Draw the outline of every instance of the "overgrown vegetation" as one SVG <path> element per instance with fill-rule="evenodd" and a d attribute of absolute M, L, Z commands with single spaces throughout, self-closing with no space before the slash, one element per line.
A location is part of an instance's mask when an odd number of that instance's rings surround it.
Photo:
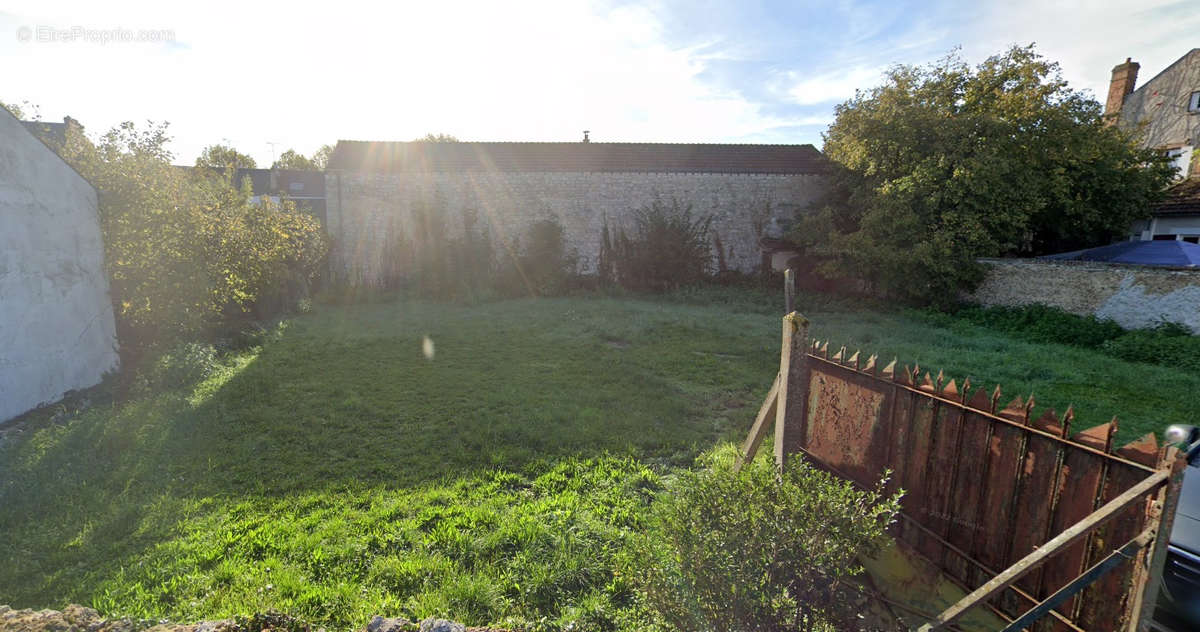
<path fill-rule="evenodd" d="M 508 242 L 496 243 L 491 226 L 472 208 L 463 209 L 458 219 L 460 227 L 451 225 L 445 208 L 419 201 L 412 210 L 409 223 L 393 220 L 381 260 L 384 268 L 378 283 L 385 289 L 410 289 L 422 296 L 443 299 L 477 299 L 527 295 L 546 296 L 561 293 L 576 274 L 576 255 L 568 248 L 563 227 L 557 216 L 549 215 L 529 223 L 523 235 L 517 235 Z M 363 280 L 352 280 L 352 285 L 364 285 Z"/>
<path fill-rule="evenodd" d="M 721 458 L 708 458 L 703 469 L 681 472 L 666 494 L 660 495 L 651 527 L 633 550 L 637 568 L 636 581 L 652 611 L 666 623 L 665 629 L 725 632 L 749 630 L 856 630 L 859 626 L 857 602 L 863 589 L 854 580 L 863 570 L 855 557 L 874 554 L 899 510 L 899 495 L 887 499 L 881 489 L 860 492 L 852 484 L 811 466 L 797 455 L 780 476 L 771 458 L 759 458 L 735 474 L 730 451 Z"/>
<path fill-rule="evenodd" d="M 1153 328 L 1127 331 L 1113 321 L 1092 316 L 1080 316 L 1055 308 L 1036 304 L 1022 307 L 991 307 L 969 306 L 953 311 L 950 315 L 927 311 L 924 316 L 931 322 L 953 326 L 957 321 L 983 326 L 1016 338 L 1041 343 L 1055 343 L 1095 350 L 1122 360 L 1155 364 L 1200 372 L 1200 336 L 1194 336 L 1190 329 L 1177 323 L 1165 322 Z"/>
<path fill-rule="evenodd" d="M 618 226 L 610 243 L 602 243 L 601 260 L 602 275 L 612 274 L 617 283 L 628 289 L 639 291 L 665 291 L 705 280 L 711 270 L 712 256 L 710 242 L 711 217 L 693 217 L 691 204 L 672 199 L 669 203 L 658 200 L 633 211 L 630 226 Z M 607 221 L 603 228 L 605 235 L 609 232 Z"/>
<path fill-rule="evenodd" d="M 78 127 L 68 127 L 64 143 L 54 148 L 99 191 L 99 213 L 119 339 L 127 359 L 148 348 L 214 336 L 230 336 L 252 319 L 266 319 L 287 310 L 305 296 L 323 261 L 327 245 L 317 219 L 297 211 L 291 203 L 275 204 L 266 199 L 260 206 L 249 202 L 250 190 L 233 185 L 227 172 L 207 169 L 190 171 L 171 166 L 166 124 L 140 128 L 124 122 L 93 141 Z M 197 162 L 241 159 L 215 146 Z"/>
<path fill-rule="evenodd" d="M 1031 46 L 1012 48 L 971 69 L 956 53 L 928 67 L 897 66 L 888 71 L 883 85 L 861 92 L 835 109 L 836 118 L 825 136 L 824 152 L 832 162 L 830 193 L 819 210 L 802 215 L 792 236 L 812 254 L 830 258 L 824 272 L 832 278 L 852 275 L 869 281 L 877 292 L 909 302 L 948 305 L 983 277 L 977 257 L 1011 254 L 1036 255 L 1104 244 L 1127 231 L 1131 221 L 1144 216 L 1174 175 L 1162 152 L 1140 149 L 1136 138 L 1103 121 L 1100 103 L 1063 81 L 1058 64 L 1042 59 Z"/>
<path fill-rule="evenodd" d="M 431 615 L 528 629 L 647 630 L 655 623 L 628 559 L 634 536 L 649 529 L 654 500 L 713 446 L 742 439 L 779 365 L 780 293 L 731 287 L 693 287 L 655 299 L 541 298 L 452 305 L 415 300 L 315 307 L 313 312 L 267 331 L 243 351 L 214 360 L 204 348 L 182 349 L 164 370 L 208 376 L 198 383 L 165 383 L 125 402 L 92 395 L 92 407 L 57 406 L 32 414 L 22 434 L 0 437 L 0 592 L 13 607 L 60 607 L 71 602 L 93 605 L 107 615 L 195 620 L 277 610 L 339 631 L 362 625 L 373 613 L 420 619 Z M 961 320 L 941 325 L 916 314 L 860 310 L 841 300 L 801 294 L 798 307 L 813 320 L 813 336 L 933 368 L 988 388 L 1000 382 L 1008 395 L 1034 393 L 1039 407 L 1076 405 L 1076 429 L 1120 416 L 1120 443 L 1169 424 L 1192 422 L 1200 375 L 1174 368 L 1124 362 L 1089 349 L 1034 343 Z M 420 353 L 426 334 L 437 344 L 432 361 Z"/>

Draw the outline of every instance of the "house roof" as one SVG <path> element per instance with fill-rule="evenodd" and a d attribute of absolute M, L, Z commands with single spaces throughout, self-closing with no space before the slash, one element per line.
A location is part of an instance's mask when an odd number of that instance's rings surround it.
<path fill-rule="evenodd" d="M 1166 197 L 1154 207 L 1152 214 L 1156 216 L 1195 214 L 1200 214 L 1200 177 L 1193 177 L 1177 184 L 1167 190 Z"/>
<path fill-rule="evenodd" d="M 1186 61 L 1191 56 L 1200 52 L 1200 48 L 1193 48 L 1148 80 L 1144 81 L 1134 92 L 1141 91 L 1154 82 L 1160 77 L 1171 71 L 1174 67 Z"/>
<path fill-rule="evenodd" d="M 22 120 L 21 123 L 32 133 L 42 139 L 52 139 L 61 145 L 65 143 L 68 124 L 65 122 L 61 123 L 36 120 Z"/>
<path fill-rule="evenodd" d="M 824 156 L 811 145 L 699 144 L 572 142 L 566 143 L 510 142 L 375 142 L 342 140 L 338 142 L 327 165 L 330 170 L 381 172 L 627 172 L 688 173 L 807 174 L 823 172 L 826 164 Z"/>

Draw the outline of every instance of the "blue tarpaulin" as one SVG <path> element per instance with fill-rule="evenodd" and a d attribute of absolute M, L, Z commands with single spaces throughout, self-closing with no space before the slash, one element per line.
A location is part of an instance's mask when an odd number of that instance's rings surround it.
<path fill-rule="evenodd" d="M 1126 241 L 1106 246 L 1044 256 L 1042 259 L 1105 262 L 1162 266 L 1200 267 L 1200 245 L 1174 240 L 1154 240 L 1150 241 Z"/>

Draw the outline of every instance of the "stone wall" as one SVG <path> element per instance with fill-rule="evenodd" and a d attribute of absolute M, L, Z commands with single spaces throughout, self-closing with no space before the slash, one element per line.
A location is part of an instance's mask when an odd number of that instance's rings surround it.
<path fill-rule="evenodd" d="M 477 211 L 481 221 L 487 221 L 496 240 L 510 243 L 522 237 L 529 223 L 552 214 L 562 221 L 570 248 L 578 254 L 582 273 L 595 271 L 605 217 L 611 227 L 627 225 L 631 211 L 658 199 L 692 202 L 694 215 L 714 215 L 713 229 L 724 244 L 729 268 L 750 272 L 761 266 L 760 235 L 778 235 L 799 210 L 809 205 L 822 190 L 823 180 L 819 175 L 718 174 L 691 173 L 542 173 L 498 172 L 377 174 L 350 172 L 329 172 L 326 177 L 327 227 L 334 241 L 333 264 L 335 272 L 345 273 L 352 282 L 369 284 L 378 281 L 385 244 L 395 238 L 395 231 L 407 229 L 413 207 L 420 204 L 446 212 L 451 229 L 462 230 L 462 211 L 469 208 Z"/>
<path fill-rule="evenodd" d="M 4 109 L 0 107 L 0 422 L 58 398 L 68 391 L 93 386 L 118 363 L 114 319 L 104 266 L 96 190 L 26 129 Z"/>
<path fill-rule="evenodd" d="M 1060 308 L 1072 313 L 1110 319 L 1127 328 L 1151 327 L 1163 321 L 1180 322 L 1200 334 L 1200 269 L 1159 268 L 1133 265 L 1081 262 L 1051 262 L 1029 259 L 984 259 L 990 268 L 983 284 L 967 298 L 981 304 L 1015 306 L 1037 303 Z"/>

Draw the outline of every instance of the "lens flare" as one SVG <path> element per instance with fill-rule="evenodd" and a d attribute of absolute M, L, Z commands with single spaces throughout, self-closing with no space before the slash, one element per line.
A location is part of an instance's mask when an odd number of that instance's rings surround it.
<path fill-rule="evenodd" d="M 423 337 L 422 348 L 422 352 L 426 359 L 431 361 L 434 359 L 435 351 L 434 341 L 427 335 Z"/>

